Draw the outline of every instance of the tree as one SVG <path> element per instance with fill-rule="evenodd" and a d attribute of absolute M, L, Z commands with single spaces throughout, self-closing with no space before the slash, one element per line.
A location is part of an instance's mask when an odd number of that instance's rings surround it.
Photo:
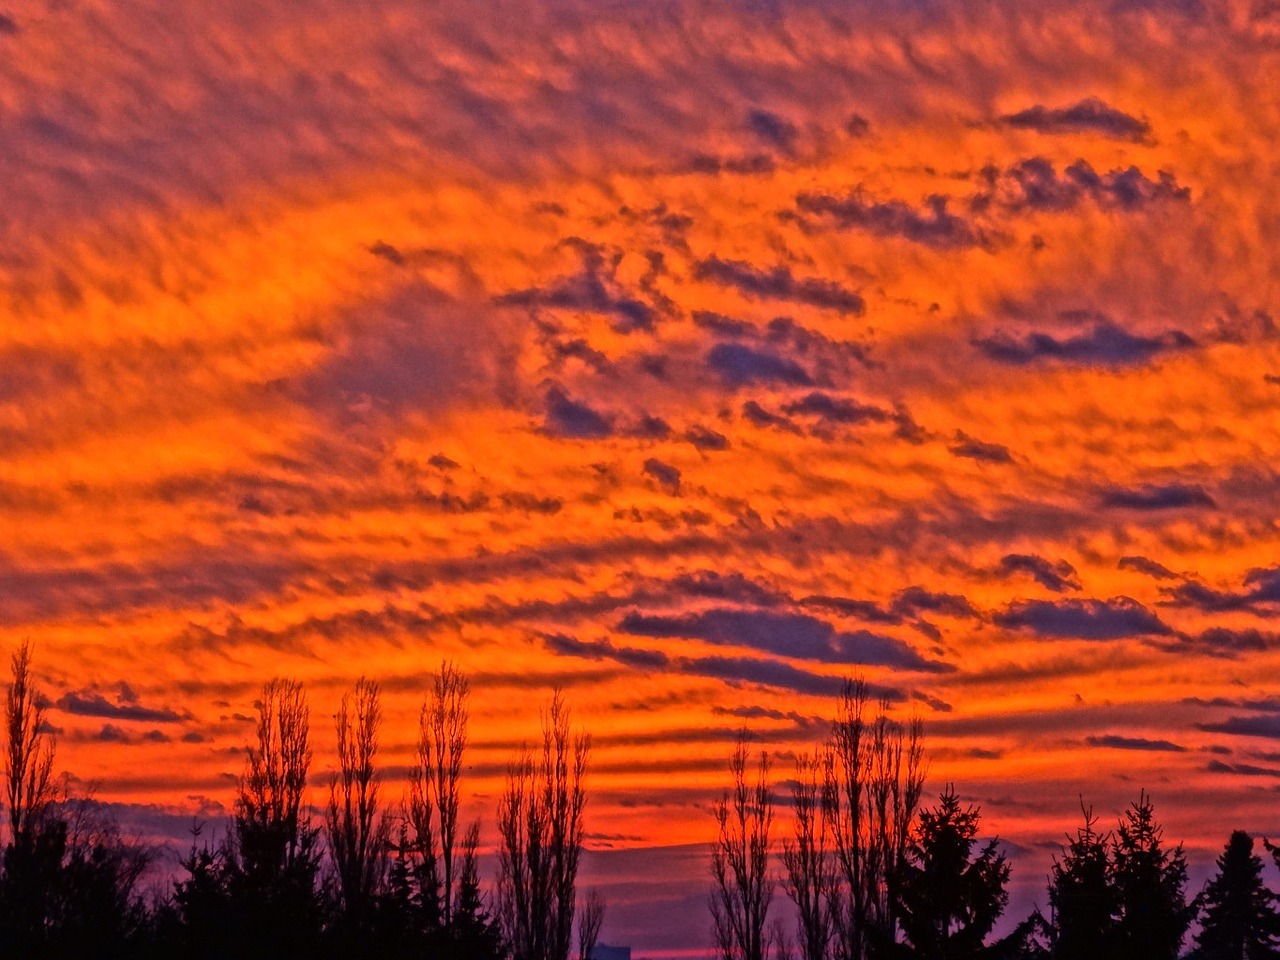
<path fill-rule="evenodd" d="M 11 659 L 11 681 L 6 695 L 5 716 L 4 770 L 9 819 L 9 842 L 16 846 L 31 832 L 55 796 L 52 777 L 54 746 L 52 735 L 45 729 L 45 708 L 31 677 L 32 646 L 25 641 Z"/>
<path fill-rule="evenodd" d="M 598 942 L 606 908 L 606 901 L 601 893 L 593 888 L 588 893 L 579 917 L 578 932 L 578 960 L 590 960 L 590 956 Z"/>
<path fill-rule="evenodd" d="M 826 784 L 830 781 L 831 754 L 803 755 L 796 760 L 796 776 L 792 786 L 792 793 L 795 828 L 794 840 L 785 840 L 782 857 L 785 870 L 785 890 L 796 906 L 798 939 L 801 960 L 827 960 L 831 947 L 833 928 L 831 910 L 836 891 L 831 854 L 829 849 L 830 831 L 828 815 L 831 805 L 826 802 Z"/>
<path fill-rule="evenodd" d="M 354 693 L 343 695 L 336 723 L 339 770 L 331 781 L 326 820 L 330 850 L 343 908 L 349 922 L 358 926 L 367 920 L 375 895 L 379 893 L 386 873 L 390 824 L 379 809 L 380 777 L 375 767 L 381 714 L 378 685 L 362 677 L 357 682 Z"/>
<path fill-rule="evenodd" d="M 420 712 L 417 763 L 411 775 L 408 818 L 414 829 L 419 859 L 419 884 L 428 924 L 441 923 L 447 927 L 451 922 L 455 895 L 455 853 L 459 818 L 461 766 L 467 740 L 469 682 L 459 669 L 445 661 L 434 679 L 432 689 Z"/>
<path fill-rule="evenodd" d="M 4 746 L 9 835 L 0 864 L 0 941 L 7 955 L 58 958 L 108 958 L 137 952 L 146 914 L 136 896 L 137 883 L 152 857 L 149 848 L 125 838 L 105 807 L 88 797 L 71 797 L 64 784 L 60 792 L 53 779 L 54 743 L 45 726 L 43 699 L 31 675 L 31 648 L 25 642 L 11 658 L 11 680 L 5 700 Z"/>
<path fill-rule="evenodd" d="M 1109 960 L 1116 957 L 1116 923 L 1120 907 L 1111 876 L 1110 834 L 1100 834 L 1096 828 L 1097 818 L 1081 804 L 1084 822 L 1051 867 L 1049 893 L 1053 922 L 1053 957 L 1057 960 Z"/>
<path fill-rule="evenodd" d="M 755 783 L 748 782 L 747 769 L 749 754 L 746 731 L 740 736 L 730 760 L 731 786 L 713 808 L 719 832 L 712 851 L 712 872 L 714 883 L 710 904 L 718 955 L 723 960 L 765 960 L 769 953 L 769 943 L 765 935 L 766 920 L 775 886 L 768 867 L 771 843 L 770 834 L 773 817 L 773 797 L 768 784 L 770 765 L 768 753 L 761 751 Z"/>
<path fill-rule="evenodd" d="M 504 933 L 515 960 L 567 960 L 572 943 L 577 874 L 584 836 L 585 778 L 590 747 L 589 735 L 570 732 L 570 712 L 558 690 L 542 719 L 542 757 L 538 763 L 527 749 L 509 768 L 506 787 L 499 806 L 499 893 Z"/>
<path fill-rule="evenodd" d="M 994 838 L 974 854 L 980 817 L 977 807 L 962 808 L 953 787 L 945 789 L 937 807 L 923 811 L 895 892 L 902 931 L 910 948 L 898 952 L 925 960 L 960 960 L 984 956 L 986 941 L 1009 899 L 1005 888 L 1011 871 Z"/>
<path fill-rule="evenodd" d="M 1151 798 L 1143 791 L 1138 801 L 1127 809 L 1118 826 L 1113 843 L 1112 878 L 1120 910 L 1116 927 L 1117 951 L 1128 960 L 1172 960 L 1178 955 L 1184 935 L 1194 915 L 1194 909 L 1186 901 L 1187 868 L 1181 845 L 1169 852 L 1162 844 L 1162 829 L 1155 821 Z"/>
<path fill-rule="evenodd" d="M 893 887 L 903 866 L 924 783 L 923 730 L 918 719 L 902 725 L 888 717 L 888 704 L 882 701 L 876 717 L 867 719 L 868 687 L 861 679 L 847 681 L 842 693 L 830 743 L 831 756 L 824 793 L 839 883 L 832 887 L 830 915 L 841 960 L 866 960 L 876 945 L 892 943 L 896 938 L 897 923 Z"/>
<path fill-rule="evenodd" d="M 1217 861 L 1217 873 L 1207 884 L 1197 902 L 1204 912 L 1192 957 L 1198 960 L 1262 960 L 1280 957 L 1280 915 L 1277 911 L 1277 896 L 1263 884 L 1261 874 L 1263 862 L 1253 851 L 1253 838 L 1244 831 L 1234 831 Z"/>
<path fill-rule="evenodd" d="M 301 683 L 277 678 L 264 686 L 259 700 L 256 745 L 249 747 L 245 771 L 240 779 L 229 836 L 222 845 L 193 848 L 185 864 L 190 878 L 177 884 L 175 893 L 187 956 L 265 958 L 310 955 L 318 951 L 324 914 L 319 882 L 319 834 L 304 803 L 310 761 L 309 710 Z"/>

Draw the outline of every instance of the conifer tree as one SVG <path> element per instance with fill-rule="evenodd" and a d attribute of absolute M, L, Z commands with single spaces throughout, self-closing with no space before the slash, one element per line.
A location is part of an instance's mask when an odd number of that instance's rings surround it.
<path fill-rule="evenodd" d="M 953 788 L 948 787 L 935 808 L 923 810 L 896 892 L 899 921 L 907 945 L 902 954 L 922 960 L 965 960 L 985 955 L 986 940 L 1007 903 L 1010 869 L 994 838 L 975 853 L 980 814 L 976 807 L 963 808 Z M 882 951 L 890 945 L 880 944 Z"/>
<path fill-rule="evenodd" d="M 1082 806 L 1084 823 L 1063 849 L 1061 859 L 1055 858 L 1050 875 L 1049 897 L 1053 921 L 1053 957 L 1057 960 L 1112 960 L 1116 955 L 1116 923 L 1119 906 L 1111 880 L 1110 833 L 1098 833 L 1096 816 Z"/>
<path fill-rule="evenodd" d="M 1120 910 L 1116 930 L 1116 948 L 1125 960 L 1174 960 L 1178 955 L 1183 938 L 1195 912 L 1186 899 L 1187 867 L 1181 844 L 1170 852 L 1162 843 L 1162 827 L 1156 822 L 1150 797 L 1144 791 L 1124 814 L 1117 829 L 1112 846 L 1112 879 Z"/>
<path fill-rule="evenodd" d="M 1263 862 L 1253 851 L 1253 839 L 1245 831 L 1234 831 L 1217 862 L 1217 873 L 1206 886 L 1198 901 L 1203 913 L 1193 956 L 1198 960 L 1261 960 L 1280 957 L 1280 915 L 1277 911 L 1277 896 L 1263 884 L 1261 873 Z"/>

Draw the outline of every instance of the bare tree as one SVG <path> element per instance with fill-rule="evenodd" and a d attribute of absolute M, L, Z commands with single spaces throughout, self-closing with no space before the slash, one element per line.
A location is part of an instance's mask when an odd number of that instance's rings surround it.
<path fill-rule="evenodd" d="M 504 930 L 516 960 L 567 960 L 571 948 L 576 896 L 576 881 L 584 836 L 585 778 L 590 747 L 589 735 L 571 732 L 570 712 L 558 690 L 543 717 L 542 761 L 538 764 L 527 750 L 509 768 L 506 788 L 499 805 L 499 827 L 501 835 L 499 893 Z"/>
<path fill-rule="evenodd" d="M 54 755 L 53 736 L 44 729 L 45 708 L 31 677 L 31 645 L 25 641 L 11 659 L 11 681 L 7 692 L 5 715 L 5 774 L 11 843 L 16 845 L 29 834 L 54 799 L 55 790 L 52 774 Z"/>
<path fill-rule="evenodd" d="M 408 818 L 414 830 L 424 874 L 425 896 L 437 902 L 445 925 L 452 923 L 456 891 L 456 861 L 462 761 L 467 741 L 469 681 L 457 667 L 445 661 L 434 678 L 432 688 L 420 712 L 416 764 L 410 779 Z"/>
<path fill-rule="evenodd" d="M 338 753 L 340 768 L 331 781 L 326 820 L 328 829 L 330 851 L 344 907 L 350 915 L 363 912 L 381 885 L 386 870 L 389 841 L 389 822 L 379 809 L 380 777 L 375 767 L 378 746 L 378 735 L 382 717 L 379 685 L 362 677 L 357 682 L 354 693 L 343 696 L 336 722 Z"/>
<path fill-rule="evenodd" d="M 922 727 L 917 719 L 903 726 L 888 716 L 888 703 L 881 702 L 877 715 L 869 721 L 866 716 L 868 689 L 862 680 L 849 681 L 843 692 L 831 740 L 832 759 L 824 792 L 840 883 L 832 889 L 830 914 L 836 935 L 836 955 L 842 960 L 865 960 L 875 944 L 892 942 L 896 936 L 896 920 L 893 913 L 892 886 L 904 863 L 910 831 L 921 798 L 924 777 Z"/>
<path fill-rule="evenodd" d="M 713 807 L 719 833 L 712 852 L 712 871 L 714 883 L 710 904 L 718 953 L 722 960 L 764 960 L 770 953 L 765 925 L 775 885 L 769 871 L 770 833 L 773 816 L 773 797 L 768 784 L 770 762 L 767 752 L 761 751 L 757 775 L 754 785 L 747 780 L 749 751 L 744 730 L 729 761 L 733 785 Z"/>
<path fill-rule="evenodd" d="M 309 738 L 309 710 L 301 683 L 294 680 L 274 679 L 263 687 L 259 709 L 256 746 L 249 747 L 246 769 L 241 779 L 235 807 L 234 832 L 244 873 L 272 882 L 314 854 L 315 832 L 303 816 L 303 801 L 312 753 Z"/>
<path fill-rule="evenodd" d="M 786 870 L 785 885 L 787 893 L 796 905 L 799 948 L 801 960 L 828 960 L 833 931 L 831 910 L 835 879 L 830 846 L 830 827 L 825 793 L 833 760 L 831 753 L 826 751 L 815 755 L 801 755 L 796 762 L 796 776 L 792 789 L 795 830 L 794 840 L 785 840 L 782 859 Z"/>
<path fill-rule="evenodd" d="M 578 960 L 589 960 L 591 954 L 598 942 L 606 908 L 605 897 L 593 887 L 587 894 L 578 922 Z"/>

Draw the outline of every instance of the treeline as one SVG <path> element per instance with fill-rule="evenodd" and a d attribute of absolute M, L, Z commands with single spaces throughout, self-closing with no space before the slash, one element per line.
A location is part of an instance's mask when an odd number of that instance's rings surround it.
<path fill-rule="evenodd" d="M 995 839 L 980 843 L 980 808 L 963 804 L 952 786 L 944 789 L 936 806 L 922 807 L 925 765 L 921 724 L 890 720 L 885 702 L 871 715 L 866 684 L 850 681 L 842 695 L 829 738 L 816 752 L 799 757 L 791 787 L 794 827 L 781 841 L 780 870 L 775 869 L 774 800 L 769 756 L 762 751 L 752 773 L 749 746 L 744 735 L 730 759 L 731 785 L 714 808 L 719 832 L 713 849 L 710 909 L 719 960 L 1161 960 L 1178 958 L 1193 922 L 1200 921 L 1189 956 L 1201 960 L 1258 960 L 1280 956 L 1280 898 L 1263 883 L 1262 863 L 1247 832 L 1232 832 L 1213 878 L 1199 895 L 1190 898 L 1183 846 L 1169 847 L 1145 791 L 1124 813 L 1113 830 L 1101 831 L 1096 817 L 1082 804 L 1083 822 L 1054 859 L 1048 880 L 1046 916 L 1037 908 L 1003 939 L 991 936 L 1008 903 L 1009 866 Z M 793 925 L 783 921 L 772 906 L 779 888 L 792 903 Z M 1279 866 L 1280 848 L 1263 841 Z"/>
<path fill-rule="evenodd" d="M 24 645 L 14 656 L 2 721 L 7 832 L 0 868 L 0 955 L 7 958 L 185 960 L 271 960 L 366 957 L 411 960 L 586 960 L 599 934 L 606 904 L 595 890 L 578 900 L 577 877 L 583 843 L 589 737 L 572 728 L 569 708 L 557 693 L 543 714 L 540 745 L 512 761 L 497 811 L 499 868 L 491 892 L 482 887 L 478 857 L 480 824 L 461 822 L 461 783 L 468 722 L 469 681 L 456 667 L 443 663 L 422 706 L 414 765 L 406 796 L 394 806 L 383 794 L 378 762 L 381 709 L 379 685 L 362 678 L 342 700 L 335 726 L 339 769 L 332 777 L 323 816 L 317 823 L 306 800 L 312 750 L 309 708 L 303 686 L 292 680 L 272 680 L 260 693 L 255 741 L 237 785 L 234 809 L 218 841 L 196 837 L 171 888 L 146 895 L 141 883 L 158 851 L 123 833 L 101 804 L 72 794 L 54 775 L 54 741 L 45 717 L 45 701 L 32 682 L 30 647 Z"/>

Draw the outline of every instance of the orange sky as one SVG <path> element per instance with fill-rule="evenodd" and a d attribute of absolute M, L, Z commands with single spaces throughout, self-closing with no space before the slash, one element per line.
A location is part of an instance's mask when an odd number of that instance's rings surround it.
<path fill-rule="evenodd" d="M 169 837 L 229 804 L 258 687 L 277 673 L 304 679 L 314 708 L 317 782 L 333 767 L 330 715 L 360 673 L 385 684 L 389 778 L 402 776 L 427 675 L 447 656 L 474 678 L 470 803 L 490 829 L 502 769 L 557 683 L 595 739 L 590 826 L 595 870 L 615 905 L 604 938 L 657 950 L 706 936 L 701 867 L 683 845 L 706 841 L 730 742 L 743 723 L 778 756 L 778 778 L 819 736 L 842 677 L 859 671 L 926 722 L 933 789 L 953 780 L 1026 865 L 1019 879 L 1031 891 L 1084 793 L 1108 817 L 1147 787 L 1171 835 L 1204 863 L 1234 828 L 1280 833 L 1274 790 L 1280 773 L 1279 342 L 1276 324 L 1280 17 L 1246 2 L 1034 4 L 496 0 L 477 9 L 394 0 L 271 4 L 11 0 L 0 13 L 0 647 L 33 640 L 64 766 L 133 819 Z M 681 905 L 664 933 L 645 926 L 667 900 Z"/>

